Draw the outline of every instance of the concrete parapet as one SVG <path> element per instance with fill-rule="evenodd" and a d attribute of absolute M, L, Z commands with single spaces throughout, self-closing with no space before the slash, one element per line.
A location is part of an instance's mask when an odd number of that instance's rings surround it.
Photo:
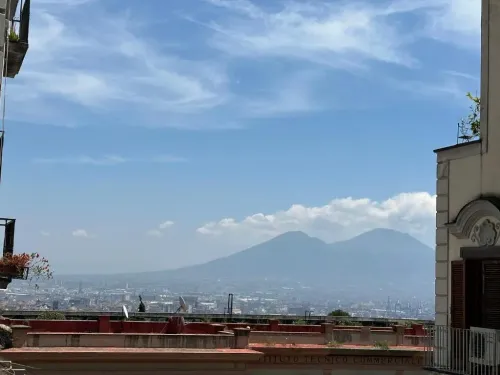
<path fill-rule="evenodd" d="M 12 331 L 12 344 L 14 348 L 19 348 L 23 347 L 28 345 L 27 344 L 28 332 L 30 331 L 31 327 L 26 325 L 13 325 L 10 327 Z"/>
<path fill-rule="evenodd" d="M 250 332 L 251 330 L 247 328 L 236 328 L 232 331 L 234 331 L 234 348 L 237 349 L 243 349 L 247 348 L 249 344 Z"/>

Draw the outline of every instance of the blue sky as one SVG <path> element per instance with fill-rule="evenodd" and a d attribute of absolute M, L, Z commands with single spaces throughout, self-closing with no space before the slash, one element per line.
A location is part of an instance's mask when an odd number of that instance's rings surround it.
<path fill-rule="evenodd" d="M 480 41 L 480 6 L 477 0 L 341 1 L 150 0 L 142 2 L 123 0 L 38 0 L 33 2 L 30 48 L 20 74 L 6 84 L 6 139 L 0 200 L 3 216 L 18 218 L 16 252 L 37 250 L 51 259 L 56 273 L 125 271 L 170 268 L 226 255 L 288 230 L 301 230 L 328 241 L 341 240 L 382 225 L 408 232 L 432 245 L 434 220 L 435 158 L 432 149 L 456 143 L 456 124 L 467 112 L 466 91 L 479 91 Z"/>

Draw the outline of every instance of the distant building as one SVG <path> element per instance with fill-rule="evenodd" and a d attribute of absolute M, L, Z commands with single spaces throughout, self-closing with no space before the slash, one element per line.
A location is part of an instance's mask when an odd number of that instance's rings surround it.
<path fill-rule="evenodd" d="M 71 307 L 82 308 L 86 308 L 90 307 L 91 303 L 91 299 L 89 298 L 83 297 L 81 298 L 73 298 L 68 301 L 69 306 Z"/>

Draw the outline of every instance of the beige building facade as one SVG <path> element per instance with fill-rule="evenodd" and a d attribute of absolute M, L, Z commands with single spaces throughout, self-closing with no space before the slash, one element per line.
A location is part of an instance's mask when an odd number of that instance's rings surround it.
<path fill-rule="evenodd" d="M 436 150 L 437 157 L 436 246 L 436 269 L 435 290 L 436 326 L 450 326 L 460 328 L 480 327 L 500 329 L 500 296 L 496 297 L 500 288 L 500 101 L 500 0 L 482 0 L 481 75 L 481 116 L 480 139 Z"/>

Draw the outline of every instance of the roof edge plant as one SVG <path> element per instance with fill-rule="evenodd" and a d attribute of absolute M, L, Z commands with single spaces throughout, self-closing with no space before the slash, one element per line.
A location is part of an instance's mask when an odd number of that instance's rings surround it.
<path fill-rule="evenodd" d="M 480 118 L 481 100 L 479 96 L 472 95 L 469 91 L 466 95 L 468 99 L 472 101 L 469 114 L 467 117 L 461 119 L 458 125 L 458 140 L 462 142 L 467 142 L 477 138 L 480 136 Z"/>
<path fill-rule="evenodd" d="M 9 41 L 12 42 L 16 43 L 20 41 L 20 37 L 19 36 L 14 29 L 11 29 L 9 33 Z"/>

